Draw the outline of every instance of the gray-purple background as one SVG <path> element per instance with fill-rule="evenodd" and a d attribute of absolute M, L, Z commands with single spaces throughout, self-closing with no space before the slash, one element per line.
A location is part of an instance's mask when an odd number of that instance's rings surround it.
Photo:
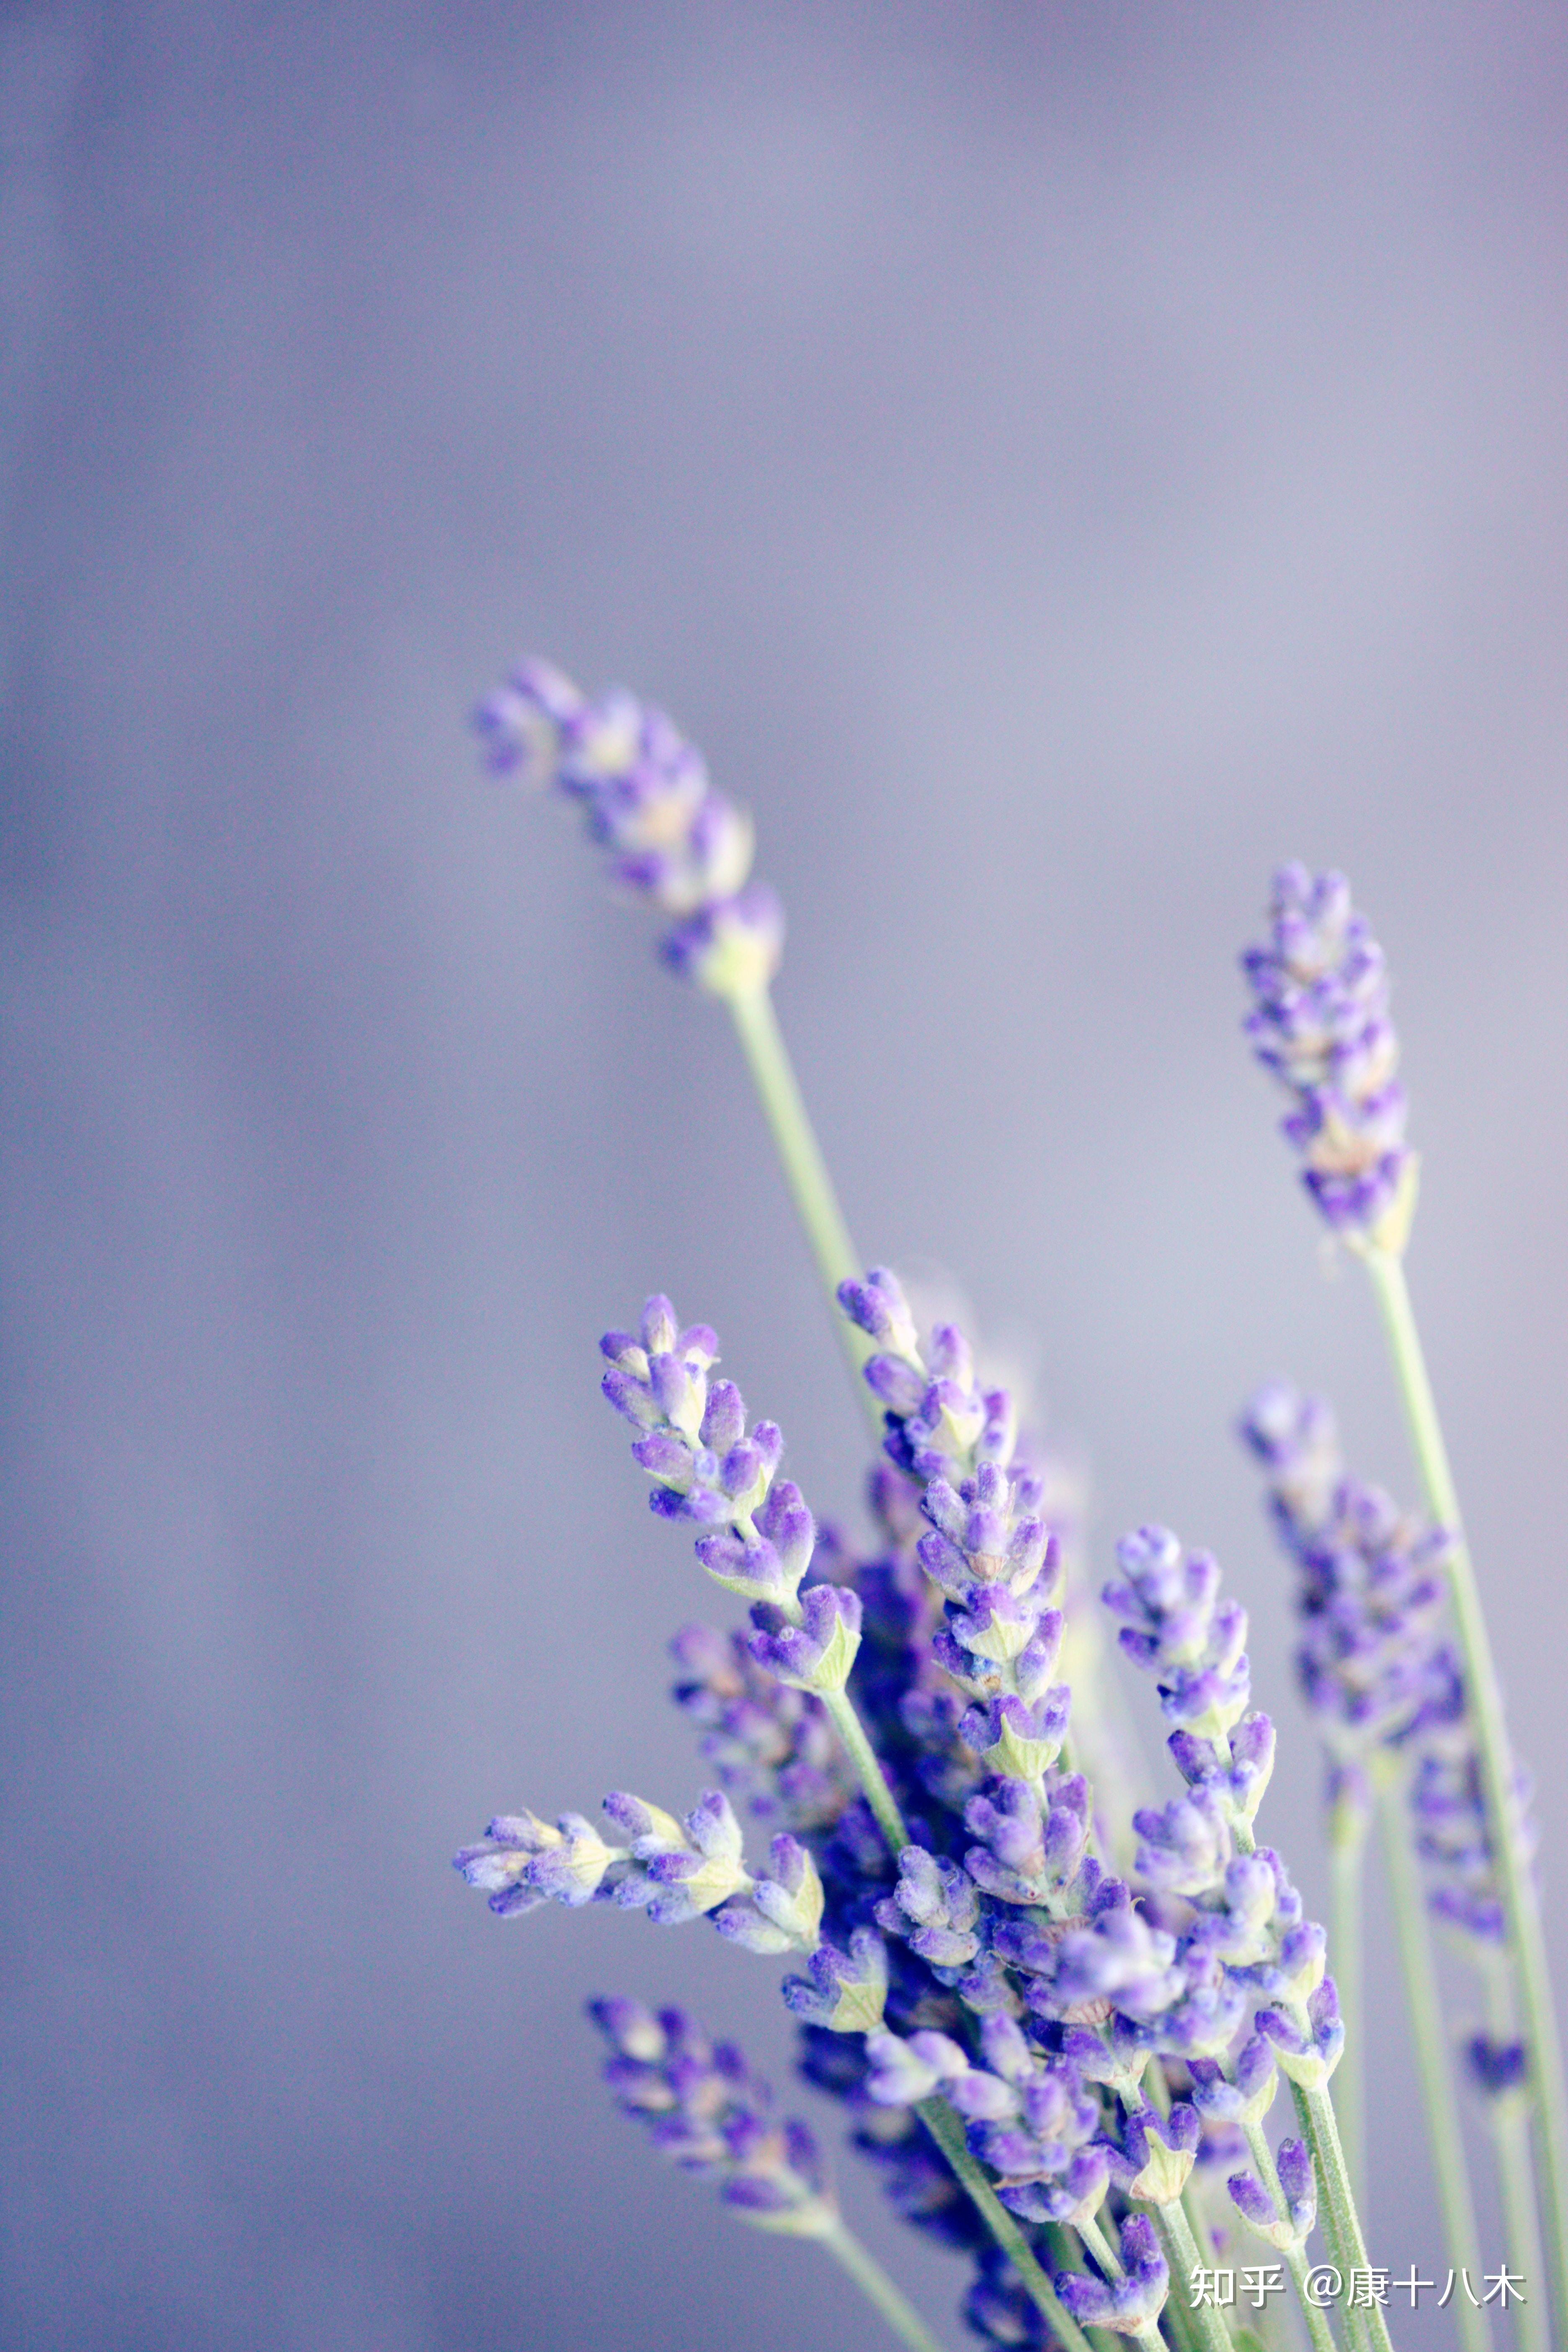
<path fill-rule="evenodd" d="M 1568 37 L 1560 9 L 1523 5 L 138 5 L 6 8 L 1 55 L 10 1529 L 6 2342 L 31 2352 L 516 2352 L 516 2347 L 807 2346 L 831 2352 L 878 2339 L 813 2253 L 723 2222 L 609 2113 L 581 2001 L 591 1988 L 689 1995 L 782 2070 L 788 2037 L 770 1964 L 599 1912 L 492 1921 L 447 1862 L 493 1809 L 548 1812 L 626 1784 L 689 1802 L 700 1782 L 660 1645 L 692 1613 L 726 1614 L 663 1526 L 596 1391 L 595 1339 L 656 1285 L 727 1341 L 727 1360 L 820 1508 L 854 1517 L 859 1424 L 721 1015 L 664 978 L 565 814 L 479 776 L 464 725 L 470 702 L 523 647 L 665 701 L 754 812 L 792 928 L 780 1004 L 868 1253 L 963 1284 L 984 1329 L 1027 1354 L 1093 1466 L 1097 1562 L 1123 1526 L 1156 1516 L 1214 1545 L 1253 1612 L 1261 1701 L 1284 1725 L 1270 1823 L 1316 1901 L 1317 1759 L 1292 1695 L 1283 1580 L 1229 1428 L 1243 1397 L 1275 1370 L 1329 1386 L 1368 1472 L 1411 1486 L 1362 1284 L 1328 1276 L 1238 1034 L 1235 949 L 1255 926 L 1273 861 L 1342 865 L 1384 936 L 1395 979 L 1426 1194 L 1412 1259 L 1521 1742 L 1539 1778 L 1550 1932 L 1568 1974 L 1568 1707 L 1563 1706 Z M 1384 2260 L 1440 2259 L 1380 1913 L 1372 2224 Z M 852 2162 L 844 2191 L 956 2344 L 959 2268 L 884 2219 Z"/>

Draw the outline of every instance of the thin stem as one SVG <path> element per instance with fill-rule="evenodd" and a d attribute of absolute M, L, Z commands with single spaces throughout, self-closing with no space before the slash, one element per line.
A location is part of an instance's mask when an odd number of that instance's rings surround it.
<path fill-rule="evenodd" d="M 1189 2298 L 1194 2273 L 1202 2266 L 1200 2253 L 1181 2202 L 1175 2200 L 1152 2208 L 1156 2230 L 1161 2237 L 1171 2278 L 1171 2301 L 1173 2315 L 1178 2313 L 1191 2333 L 1207 2352 L 1235 2352 L 1230 2334 L 1216 2307 L 1183 2301 L 1178 2283 L 1185 2281 Z"/>
<path fill-rule="evenodd" d="M 887 1783 L 867 1734 L 851 1700 L 847 1692 L 823 1694 L 823 1704 L 845 1747 L 867 1800 L 894 1860 L 910 1842 L 910 1833 Z"/>
<path fill-rule="evenodd" d="M 870 1342 L 837 1307 L 838 1285 L 863 1273 L 809 1117 L 776 1016 L 770 990 L 766 986 L 732 994 L 726 999 L 801 1223 L 828 1297 L 830 1309 L 855 1384 L 879 1439 L 882 1428 L 880 1409 L 860 1375 L 872 1350 Z"/>
<path fill-rule="evenodd" d="M 1303 2137 L 1312 2149 L 1319 2190 L 1319 2220 L 1323 2231 L 1332 2264 L 1347 2283 L 1351 2262 L 1342 2226 L 1342 2213 L 1330 2194 L 1328 2169 L 1313 2129 L 1306 2092 L 1293 2082 L 1290 2086 L 1298 2121 Z M 1344 2329 L 1347 2341 L 1357 2352 L 1365 2352 L 1367 2337 L 1363 2313 L 1346 2306 L 1344 2316 Z"/>
<path fill-rule="evenodd" d="M 818 2241 L 833 2255 L 886 2321 L 892 2333 L 913 2352 L 943 2352 L 942 2346 L 889 2275 L 840 2218 Z"/>
<path fill-rule="evenodd" d="M 1528 2105 L 1524 2095 L 1514 2089 L 1486 2100 L 1496 2154 L 1510 2267 L 1534 2290 L 1518 2308 L 1516 2328 L 1520 2352 L 1551 2352 L 1549 2300 L 1539 2289 L 1546 2275 L 1541 2239 L 1539 2209 L 1530 2157 Z M 1517 2021 L 1510 1974 L 1502 1955 L 1497 1954 L 1489 1968 L 1489 2025 L 1496 2040 L 1510 2041 L 1515 2039 Z"/>
<path fill-rule="evenodd" d="M 1331 1843 L 1332 1903 L 1331 1944 L 1335 1981 L 1345 2034 L 1344 2051 L 1335 2077 L 1335 2104 L 1351 2177 L 1364 2207 L 1368 2177 L 1365 2165 L 1364 1976 L 1363 1907 L 1365 1843 L 1364 1822 L 1359 1819 L 1336 1825 Z"/>
<path fill-rule="evenodd" d="M 1402 1262 L 1398 1256 L 1372 1246 L 1363 1254 L 1383 1318 L 1414 1447 L 1432 1515 L 1452 1539 L 1448 1559 L 1449 1591 L 1476 1735 L 1488 1820 L 1517 1972 L 1531 2090 L 1534 2093 L 1533 2127 L 1543 2210 L 1560 2326 L 1568 2337 L 1568 2097 L 1564 2091 L 1562 2053 L 1534 1879 L 1517 1819 L 1516 1780 L 1500 1692 L 1475 1573 L 1464 1536 L 1458 1496 Z"/>
<path fill-rule="evenodd" d="M 1391 1759 L 1378 1759 L 1373 1776 L 1410 2024 L 1426 2116 L 1427 2130 L 1449 2258 L 1454 2266 L 1481 2276 L 1479 2236 L 1464 2146 L 1463 2126 L 1451 2065 L 1427 1909 L 1413 1850 L 1405 1773 Z M 1488 2312 L 1461 2301 L 1456 2307 L 1460 2337 L 1466 2352 L 1490 2352 L 1492 2338 Z"/>
<path fill-rule="evenodd" d="M 1066 2352 L 1092 2352 L 1083 2332 L 1058 2298 L 1051 2282 L 1029 2247 L 1015 2217 L 1003 2206 L 976 2159 L 970 2153 L 960 2119 L 939 2095 L 919 2103 L 915 2110 L 985 2221 L 995 2242 L 1012 2263 L 1026 2293 L 1052 2326 Z"/>
<path fill-rule="evenodd" d="M 1326 2197 L 1331 2231 L 1342 2250 L 1342 2267 L 1351 2272 L 1370 2270 L 1369 2259 L 1339 2136 L 1332 2102 L 1325 2087 L 1304 2090 L 1296 2089 L 1298 2113 L 1314 2153 Z M 1373 2352 L 1393 2352 L 1388 2329 L 1381 2305 L 1351 2311 L 1349 2317 L 1359 2323 Z"/>
<path fill-rule="evenodd" d="M 1310 2267 L 1303 2249 L 1298 2246 L 1286 2250 L 1285 2260 L 1294 2284 L 1313 2352 L 1339 2352 L 1325 2311 L 1311 2302 L 1306 2294 Z"/>

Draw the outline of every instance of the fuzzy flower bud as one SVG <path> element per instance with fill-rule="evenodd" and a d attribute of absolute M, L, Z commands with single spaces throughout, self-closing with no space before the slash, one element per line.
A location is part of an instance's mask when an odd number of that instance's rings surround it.
<path fill-rule="evenodd" d="M 782 1987 L 785 2004 L 804 2021 L 835 2032 L 868 2034 L 881 2025 L 889 1982 L 888 1955 L 880 1938 L 862 1927 L 852 1933 L 847 1952 L 824 1943 L 812 1957 L 806 1976 L 787 1978 Z"/>

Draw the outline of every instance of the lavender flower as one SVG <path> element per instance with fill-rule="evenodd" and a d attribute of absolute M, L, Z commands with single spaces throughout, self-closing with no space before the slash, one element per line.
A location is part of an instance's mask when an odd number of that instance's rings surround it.
<path fill-rule="evenodd" d="M 1401 1752 L 1410 1759 L 1409 1801 L 1433 1912 L 1480 1946 L 1501 1944 L 1506 1929 L 1463 1671 L 1443 1628 L 1446 1573 L 1453 1540 L 1345 1472 L 1329 1406 L 1279 1381 L 1258 1391 L 1243 1420 L 1242 1435 L 1268 1473 L 1271 1514 L 1281 1538 L 1301 1570 L 1298 1599 L 1303 1631 L 1297 1660 L 1302 1685 L 1334 1763 L 1331 1790 L 1338 1804 L 1364 1807 L 1364 1771 L 1376 1751 Z M 1521 1773 L 1516 1789 L 1521 1834 L 1532 1844 L 1528 1780 Z"/>
<path fill-rule="evenodd" d="M 1452 1661 L 1437 1637 L 1450 1541 L 1397 1509 L 1386 1494 L 1345 1475 L 1329 1407 L 1277 1381 L 1258 1393 L 1242 1422 L 1242 1435 L 1268 1471 L 1274 1524 L 1301 1570 L 1296 1602 L 1303 1628 L 1296 1660 L 1302 1689 L 1333 1760 L 1335 1795 L 1353 1803 L 1371 1748 L 1406 1739 L 1428 1707 L 1439 1703 Z"/>
<path fill-rule="evenodd" d="M 591 702 L 563 674 L 543 660 L 528 659 L 476 710 L 474 722 L 492 772 L 559 791 L 582 804 L 591 835 L 609 851 L 615 879 L 677 919 L 661 944 L 666 961 L 718 994 L 733 995 L 764 987 L 777 967 L 783 942 L 783 911 L 767 886 L 748 881 L 753 853 L 752 827 L 744 814 L 710 785 L 700 754 L 683 740 L 663 713 L 617 688 Z"/>
<path fill-rule="evenodd" d="M 1295 1101 L 1282 1130 L 1303 1158 L 1303 1181 L 1332 1229 L 1397 1249 L 1413 1203 L 1415 1159 L 1405 1142 L 1405 1098 L 1396 1076 L 1399 1045 L 1390 1019 L 1384 957 L 1363 918 L 1353 910 L 1345 877 L 1331 872 L 1315 877 L 1300 864 L 1288 864 L 1275 875 L 1269 940 L 1244 953 L 1242 963 L 1257 1002 L 1246 1025 L 1258 1058 L 1275 1073 Z"/>
<path fill-rule="evenodd" d="M 900 1286 L 889 1269 L 873 1268 L 863 1283 L 845 1282 L 837 1294 L 847 1314 L 878 1345 L 864 1376 L 884 1405 L 889 1456 L 921 1487 L 921 1508 L 930 1527 L 915 1547 L 921 1566 L 945 1599 L 944 1622 L 932 1640 L 933 1652 L 944 1670 L 975 1702 L 961 1720 L 962 1736 L 993 1774 L 1038 1783 L 1059 1753 L 1068 1720 L 1068 1691 L 1050 1682 L 1062 1643 L 1062 1613 L 1051 1605 L 1059 1589 L 1059 1552 L 1043 1510 L 1044 1481 L 1017 1451 L 1016 1412 L 1005 1389 L 980 1390 L 969 1345 L 955 1327 L 939 1326 L 924 1356 Z"/>
<path fill-rule="evenodd" d="M 645 2121 L 654 2147 L 680 2168 L 717 2182 L 722 2200 L 738 2218 L 772 2231 L 804 2237 L 826 2237 L 837 2225 L 837 2212 L 815 2137 L 801 2121 L 776 2116 L 771 2091 L 732 2043 L 715 2042 L 678 2008 L 654 2012 L 632 2000 L 597 2000 L 588 2006 L 613 2053 L 603 2072 L 624 2113 Z"/>
<path fill-rule="evenodd" d="M 698 1750 L 715 1770 L 729 1793 L 760 1821 L 778 1819 L 795 1832 L 828 1827 L 838 1820 L 855 1796 L 854 1783 L 820 1699 L 784 1685 L 757 1664 L 743 1635 L 694 1623 L 682 1629 L 669 1645 L 683 1676 L 673 1691 L 677 1706 L 701 1731 Z"/>
<path fill-rule="evenodd" d="M 1282 2252 L 1300 2252 L 1316 2224 L 1318 2205 L 1316 2177 L 1310 2152 L 1304 2141 L 1289 2137 L 1281 2141 L 1275 2160 L 1283 2210 L 1274 2196 L 1252 2170 L 1244 2168 L 1232 2175 L 1226 2183 L 1233 2200 L 1254 2233 Z"/>
<path fill-rule="evenodd" d="M 608 1844 L 580 1814 L 567 1813 L 555 1830 L 528 1813 L 495 1818 L 485 1841 L 460 1850 L 454 1864 L 469 1883 L 489 1894 L 490 1908 L 502 1916 L 526 1913 L 552 1898 L 573 1908 L 605 1900 L 641 1910 L 657 1925 L 676 1926 L 711 1913 L 721 1933 L 747 1948 L 764 1953 L 816 1950 L 824 1905 L 822 1884 L 810 1852 L 787 1832 L 774 1837 L 770 1849 L 771 1874 L 753 1875 L 746 1866 L 740 1825 L 723 1792 L 711 1790 L 682 1821 L 626 1791 L 611 1793 L 603 1809 L 627 1839 L 626 1846 Z"/>
<path fill-rule="evenodd" d="M 1164 2304 L 1168 2289 L 1168 2271 L 1148 2218 L 1134 2213 L 1123 2222 L 1121 2236 L 1125 2275 L 1121 2279 L 1101 2281 L 1069 2273 L 1058 2276 L 1057 2293 L 1075 2318 L 1083 2326 L 1110 2327 L 1132 2335 L 1152 2326 Z"/>
<path fill-rule="evenodd" d="M 1122 1539 L 1116 1555 L 1123 1574 L 1105 1587 L 1102 1598 L 1112 1613 L 1124 1621 L 1120 1641 L 1126 1655 L 1155 1679 L 1164 1717 L 1179 1727 L 1168 1744 L 1184 1778 L 1194 1790 L 1208 1790 L 1213 1795 L 1216 1821 L 1248 1830 L 1272 1772 L 1273 1728 L 1265 1716 L 1248 1713 L 1251 1675 L 1246 1651 L 1247 1615 L 1238 1601 L 1221 1600 L 1219 1566 L 1207 1552 L 1184 1553 L 1176 1537 L 1163 1528 L 1146 1526 Z"/>
<path fill-rule="evenodd" d="M 640 1432 L 631 1452 L 654 1482 L 649 1504 L 659 1516 L 687 1520 L 709 1530 L 695 1540 L 697 1555 L 714 1580 L 754 1603 L 751 1654 L 777 1681 L 830 1698 L 843 1693 L 859 1645 L 862 1605 L 852 1589 L 820 1582 L 799 1597 L 816 1544 L 816 1525 L 796 1485 L 775 1479 L 784 1443 L 776 1424 L 763 1421 L 747 1433 L 744 1403 L 734 1383 L 708 1378 L 719 1353 L 716 1337 L 706 1325 L 680 1328 L 668 1299 L 655 1295 L 646 1304 L 638 1333 L 611 1332 L 600 1343 L 611 1367 L 601 1382 L 605 1398 Z"/>

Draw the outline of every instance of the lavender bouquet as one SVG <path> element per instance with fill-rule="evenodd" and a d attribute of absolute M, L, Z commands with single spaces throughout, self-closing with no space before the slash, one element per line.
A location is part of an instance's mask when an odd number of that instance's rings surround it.
<path fill-rule="evenodd" d="M 658 1515 L 686 1528 L 701 1572 L 746 1606 L 744 1628 L 689 1625 L 675 1636 L 676 1692 L 713 1783 L 685 1812 L 621 1790 L 588 1814 L 500 1813 L 456 1861 L 500 1916 L 606 1901 L 668 1927 L 706 1918 L 744 1955 L 783 1962 L 803 2075 L 846 2109 L 850 2139 L 905 2220 L 968 2257 L 964 2320 L 985 2344 L 1081 2352 L 1129 2336 L 1151 2352 L 1247 2352 L 1291 2342 L 1389 2352 L 1392 2325 L 1427 2297 L 1455 2309 L 1467 2350 L 1568 2341 L 1568 2178 L 1561 2063 L 1537 1906 L 1527 1785 L 1510 1750 L 1479 1596 L 1402 1266 L 1416 1189 L 1382 955 L 1338 876 L 1278 875 L 1267 940 L 1245 956 L 1254 1048 L 1292 1097 L 1285 1128 L 1316 1209 L 1364 1265 L 1378 1297 L 1426 1489 L 1425 1520 L 1346 1473 L 1328 1407 L 1278 1383 L 1255 1398 L 1243 1422 L 1296 1582 L 1301 1685 L 1324 1747 L 1335 1908 L 1331 1931 L 1308 1917 L 1284 1858 L 1258 1834 L 1276 1730 L 1252 1702 L 1247 1618 L 1212 1556 L 1158 1526 L 1128 1534 L 1102 1593 L 1084 1590 L 1071 1484 L 952 1323 L 922 1328 L 897 1276 L 855 1252 L 794 1076 L 770 995 L 784 941 L 777 898 L 752 876 L 752 830 L 666 717 L 621 691 L 591 701 L 548 663 L 530 661 L 478 717 L 491 768 L 577 800 L 619 883 L 660 910 L 664 961 L 729 1008 L 870 1423 L 872 1548 L 861 1558 L 823 1527 L 784 1465 L 784 1436 L 719 1374 L 719 1339 L 658 1295 L 602 1343 L 602 1382 Z M 927 2352 L 940 2338 L 844 2222 L 818 2144 L 731 2047 L 682 2011 L 596 1998 L 610 2089 L 668 2158 L 710 2179 L 737 2220 L 813 2242 L 846 2267 L 893 2336 Z M 1361 1891 L 1371 1822 L 1380 1824 L 1452 2265 L 1445 2284 L 1378 2266 L 1361 2222 Z M 1100 1615 L 1156 1692 L 1171 1767 L 1163 1789 L 1137 1789 Z M 1459 2097 L 1459 2068 L 1489 2115 L 1510 2240 L 1505 2265 L 1481 2268 Z M 1485 1990 L 1487 2025 L 1455 2048 L 1439 2003 L 1433 1926 L 1446 1927 Z"/>

